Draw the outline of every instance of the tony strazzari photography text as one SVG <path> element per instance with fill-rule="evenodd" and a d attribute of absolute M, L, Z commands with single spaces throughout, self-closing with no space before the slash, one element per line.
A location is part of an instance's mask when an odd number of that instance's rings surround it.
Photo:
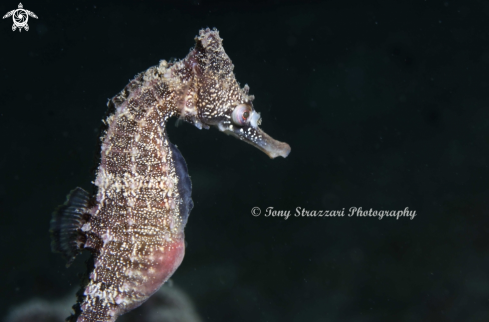
<path fill-rule="evenodd" d="M 397 220 L 401 218 L 406 217 L 413 220 L 417 215 L 415 210 L 410 210 L 408 206 L 403 210 L 373 210 L 372 208 L 364 210 L 360 207 L 350 207 L 345 214 L 345 207 L 340 210 L 311 210 L 300 207 L 296 207 L 295 211 L 287 210 L 278 210 L 273 207 L 267 207 L 264 216 L 267 217 L 281 217 L 287 220 L 290 216 L 299 217 L 375 217 L 381 220 L 385 217 L 395 218 Z"/>

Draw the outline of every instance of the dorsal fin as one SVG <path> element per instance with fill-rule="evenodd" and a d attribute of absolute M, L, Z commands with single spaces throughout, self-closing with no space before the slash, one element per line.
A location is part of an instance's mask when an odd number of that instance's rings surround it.
<path fill-rule="evenodd" d="M 193 201 L 191 197 L 192 187 L 191 180 L 188 174 L 187 166 L 185 160 L 180 152 L 176 146 L 170 143 L 170 147 L 174 158 L 175 168 L 176 173 L 178 177 L 178 183 L 177 187 L 182 201 L 179 205 L 179 212 L 181 217 L 183 221 L 183 227 L 185 226 L 190 212 L 194 206 Z"/>
<path fill-rule="evenodd" d="M 58 252 L 68 259 L 67 267 L 72 263 L 75 258 L 81 251 L 85 242 L 86 238 L 81 229 L 83 225 L 87 222 L 89 195 L 86 191 L 81 188 L 77 187 L 68 194 L 66 202 L 57 208 L 53 215 L 50 225 L 50 230 L 52 241 L 51 247 L 53 252 Z"/>

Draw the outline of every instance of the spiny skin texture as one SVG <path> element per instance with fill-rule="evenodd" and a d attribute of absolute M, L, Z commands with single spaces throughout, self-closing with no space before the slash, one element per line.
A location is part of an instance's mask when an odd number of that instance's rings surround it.
<path fill-rule="evenodd" d="M 225 52 L 217 30 L 201 30 L 196 40 L 196 45 L 184 60 L 169 64 L 165 61 L 136 76 L 122 92 L 109 101 L 109 109 L 101 139 L 101 155 L 95 181 L 96 192 L 91 199 L 79 231 L 84 242 L 81 248 L 89 249 L 93 255 L 93 263 L 85 287 L 79 295 L 79 304 L 74 306 L 75 314 L 70 321 L 115 321 L 118 316 L 142 304 L 171 276 L 180 264 L 184 255 L 184 229 L 189 212 L 193 206 L 190 196 L 191 185 L 183 158 L 167 137 L 165 126 L 169 117 L 176 116 L 201 128 L 208 128 L 212 125 L 257 147 L 272 157 L 289 155 L 290 147 L 285 143 L 275 141 L 259 129 L 260 120 L 259 115 L 252 107 L 253 96 L 248 95 L 248 86 L 240 88 L 233 73 L 234 67 Z"/>

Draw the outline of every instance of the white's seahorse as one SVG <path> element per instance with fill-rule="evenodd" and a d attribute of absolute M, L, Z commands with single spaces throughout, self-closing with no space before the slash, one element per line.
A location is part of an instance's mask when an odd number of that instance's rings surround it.
<path fill-rule="evenodd" d="M 258 127 L 261 122 L 260 115 L 254 110 L 248 85 L 241 89 L 234 76 L 232 63 L 224 50 L 217 30 L 200 30 L 196 45 L 185 59 L 172 63 L 164 61 L 135 77 L 120 94 L 111 99 L 101 138 L 101 153 L 95 181 L 95 193 L 91 195 L 79 187 L 73 190 L 64 205 L 55 212 L 51 224 L 53 250 L 63 253 L 69 260 L 68 265 L 82 249 L 89 249 L 93 254 L 88 273 L 69 321 L 115 321 L 118 316 L 142 304 L 174 273 L 184 257 L 184 228 L 193 205 L 191 197 L 191 183 L 184 159 L 177 148 L 169 141 L 165 125 L 170 117 L 176 116 L 201 128 L 213 126 L 259 148 L 272 158 L 279 156 L 286 157 L 290 151 L 289 145 L 272 139 Z"/>

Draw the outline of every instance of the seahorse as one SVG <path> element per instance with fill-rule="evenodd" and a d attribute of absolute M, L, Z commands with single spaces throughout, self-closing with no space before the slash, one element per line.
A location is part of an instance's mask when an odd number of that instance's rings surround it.
<path fill-rule="evenodd" d="M 184 257 L 184 228 L 193 205 L 191 194 L 192 187 L 185 160 L 176 146 L 169 141 L 166 129 L 167 122 L 173 115 L 203 130 L 213 126 L 258 148 L 271 158 L 288 156 L 291 148 L 287 143 L 276 141 L 260 129 L 261 115 L 254 109 L 248 85 L 240 88 L 233 71 L 234 66 L 222 47 L 222 41 L 217 30 L 200 29 L 195 46 L 185 58 L 179 61 L 168 62 L 164 60 L 138 75 L 117 95 L 108 101 L 108 111 L 102 128 L 100 140 L 100 156 L 92 195 L 78 187 L 69 194 L 65 203 L 56 210 L 51 221 L 52 249 L 67 257 L 69 265 L 81 251 L 88 250 L 93 254 L 87 263 L 88 271 L 78 295 L 78 302 L 73 307 L 74 313 L 66 320 L 80 322 L 115 321 L 118 316 L 139 306 L 161 287 L 177 269 Z"/>

